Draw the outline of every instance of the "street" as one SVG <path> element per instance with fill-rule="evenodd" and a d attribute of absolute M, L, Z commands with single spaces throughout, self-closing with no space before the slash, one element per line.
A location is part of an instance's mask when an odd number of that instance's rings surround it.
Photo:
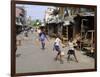
<path fill-rule="evenodd" d="M 72 57 L 71 56 L 72 60 L 68 62 L 67 59 L 67 57 L 68 47 L 62 48 L 61 49 L 65 54 L 64 59 L 63 57 L 64 63 L 62 64 L 61 65 L 59 61 L 55 61 L 54 59 L 57 53 L 56 51 L 53 51 L 53 45 L 54 39 L 52 38 L 50 39 L 49 37 L 49 41 L 46 41 L 46 46 L 45 50 L 42 50 L 41 47 L 40 42 L 38 40 L 38 35 L 35 31 L 33 34 L 31 33 L 30 32 L 28 38 L 24 38 L 22 39 L 22 43 L 21 46 L 16 46 L 18 47 L 16 53 L 16 73 L 20 73 L 35 72 L 39 72 L 54 71 L 69 70 L 87 69 L 93 69 L 95 65 L 95 60 L 92 58 L 88 56 L 84 55 L 82 55 L 84 54 L 80 52 L 82 51 L 76 51 L 76 55 L 79 62 L 77 62 L 79 63 L 75 62 L 75 60 L 73 56 Z M 23 35 L 21 36 L 23 37 Z"/>

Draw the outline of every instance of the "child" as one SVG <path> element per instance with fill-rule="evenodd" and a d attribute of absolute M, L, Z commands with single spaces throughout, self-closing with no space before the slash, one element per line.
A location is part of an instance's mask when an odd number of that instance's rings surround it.
<path fill-rule="evenodd" d="M 55 60 L 58 60 L 58 57 L 60 57 L 60 63 L 64 64 L 63 63 L 61 52 L 60 47 L 61 41 L 59 37 L 60 36 L 57 36 L 55 41 L 54 44 L 53 50 L 56 50 L 58 52 L 55 58 Z"/>
<path fill-rule="evenodd" d="M 47 39 L 48 41 L 48 39 L 45 32 L 43 31 L 41 31 L 39 35 L 39 39 L 41 43 L 42 49 L 45 49 L 45 39 Z"/>
<path fill-rule="evenodd" d="M 69 61 L 70 57 L 70 55 L 73 55 L 76 61 L 77 62 L 78 62 L 77 58 L 76 58 L 74 46 L 72 39 L 71 39 L 68 44 L 69 48 L 68 53 L 67 52 L 68 56 L 67 60 Z"/>

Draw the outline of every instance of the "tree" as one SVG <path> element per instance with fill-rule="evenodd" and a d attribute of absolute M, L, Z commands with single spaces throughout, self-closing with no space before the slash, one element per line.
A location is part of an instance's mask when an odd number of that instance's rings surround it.
<path fill-rule="evenodd" d="M 41 21 L 38 19 L 32 21 L 32 26 L 37 27 L 35 26 L 40 26 L 41 25 Z"/>

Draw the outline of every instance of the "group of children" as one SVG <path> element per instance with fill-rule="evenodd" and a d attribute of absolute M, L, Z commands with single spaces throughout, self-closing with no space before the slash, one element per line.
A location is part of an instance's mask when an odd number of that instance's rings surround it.
<path fill-rule="evenodd" d="M 63 60 L 64 52 L 62 52 L 60 46 L 61 48 L 61 40 L 59 35 L 56 35 L 56 39 L 55 39 L 53 47 L 53 52 L 54 50 L 57 51 L 57 54 L 55 58 L 56 61 L 59 60 L 61 64 L 62 62 L 63 64 Z M 72 39 L 70 39 L 68 43 L 68 47 L 69 49 L 67 55 L 68 55 L 67 60 L 69 61 L 70 60 L 70 56 L 73 55 L 77 63 L 78 61 L 76 57 L 75 52 L 74 44 Z M 42 49 L 45 49 L 45 39 L 47 39 L 48 41 L 48 39 L 43 29 L 40 33 L 39 31 L 39 41 L 40 39 Z"/>
<path fill-rule="evenodd" d="M 62 52 L 60 48 L 61 46 L 61 40 L 59 36 L 60 35 L 57 35 L 55 40 L 54 43 L 53 50 L 56 50 L 58 52 L 55 58 L 56 62 L 58 60 L 60 60 L 60 63 L 63 63 L 63 58 L 64 54 L 63 50 Z M 70 60 L 70 56 L 73 55 L 76 61 L 77 62 L 78 62 L 75 52 L 74 44 L 72 39 L 70 39 L 68 43 L 68 49 L 69 47 L 67 54 L 68 55 L 67 60 L 68 62 Z"/>

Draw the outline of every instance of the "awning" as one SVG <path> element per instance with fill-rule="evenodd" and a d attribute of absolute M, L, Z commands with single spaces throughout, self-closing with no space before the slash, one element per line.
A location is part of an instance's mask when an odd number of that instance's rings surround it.
<path fill-rule="evenodd" d="M 24 25 L 20 22 L 21 23 L 16 22 L 16 26 L 17 25 L 23 26 Z"/>
<path fill-rule="evenodd" d="M 63 23 L 64 26 L 70 25 L 70 21 L 64 21 L 64 25 Z"/>

